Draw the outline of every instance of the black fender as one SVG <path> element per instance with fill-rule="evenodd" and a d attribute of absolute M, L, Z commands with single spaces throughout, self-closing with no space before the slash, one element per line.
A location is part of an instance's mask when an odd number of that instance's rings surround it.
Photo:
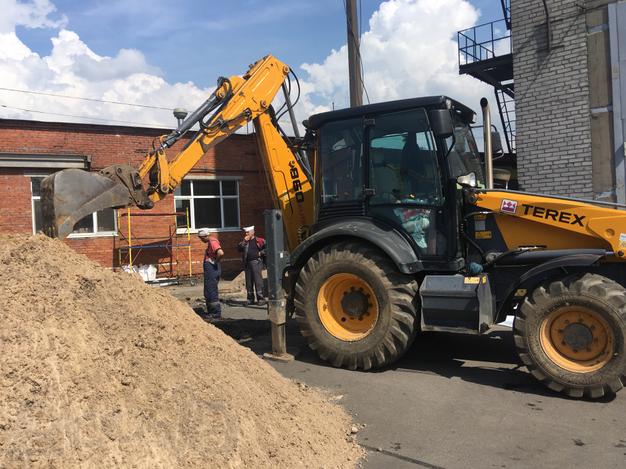
<path fill-rule="evenodd" d="M 291 254 L 290 259 L 291 266 L 299 270 L 306 262 L 312 254 L 330 242 L 335 242 L 348 239 L 363 240 L 377 247 L 386 254 L 394 263 L 400 272 L 407 274 L 413 274 L 423 270 L 423 266 L 410 242 L 396 229 L 378 221 L 355 219 L 345 219 L 322 227 L 304 240 Z"/>
<path fill-rule="evenodd" d="M 504 297 L 505 299 L 499 308 L 496 322 L 500 322 L 504 320 L 512 304 L 515 292 L 520 289 L 532 290 L 542 282 L 547 280 L 552 277 L 562 269 L 572 268 L 588 267 L 598 262 L 598 261 L 607 254 L 602 250 L 596 250 L 600 252 L 572 254 L 554 258 L 533 267 L 520 276 L 520 278 L 509 287 Z"/>

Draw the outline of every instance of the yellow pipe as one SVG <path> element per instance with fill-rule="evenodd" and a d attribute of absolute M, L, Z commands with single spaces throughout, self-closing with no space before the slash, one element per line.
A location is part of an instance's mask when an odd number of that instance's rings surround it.
<path fill-rule="evenodd" d="M 132 251 L 131 222 L 131 214 L 130 207 L 128 207 L 127 210 L 127 228 L 128 232 L 129 260 L 129 266 L 132 273 L 133 268 Z"/>
<path fill-rule="evenodd" d="M 120 212 L 119 210 L 115 210 L 115 215 L 117 219 L 117 225 L 115 225 L 115 228 L 117 228 L 117 233 L 118 239 L 121 245 L 122 234 L 120 229 L 121 225 Z M 118 248 L 117 253 L 117 263 L 119 264 L 120 270 L 122 267 L 122 250 Z M 112 239 L 115 241 L 115 238 Z"/>
<path fill-rule="evenodd" d="M 188 255 L 189 273 L 189 277 L 192 277 L 192 261 L 191 252 L 190 231 L 190 223 L 189 208 L 186 208 L 187 233 L 188 247 Z"/>

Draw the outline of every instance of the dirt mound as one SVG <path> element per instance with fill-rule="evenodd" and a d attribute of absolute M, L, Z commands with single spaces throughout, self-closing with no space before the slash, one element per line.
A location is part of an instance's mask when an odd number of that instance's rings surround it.
<path fill-rule="evenodd" d="M 64 243 L 43 237 L 15 238 L 1 237 L 0 242 L 0 296 L 3 300 L 0 317 L 0 468 L 29 467 L 294 467 L 355 467 L 362 451 L 347 435 L 351 426 L 348 415 L 318 392 L 289 382 L 254 354 L 196 316 L 190 308 L 164 292 L 148 287 L 129 274 L 109 272 L 68 248 Z"/>

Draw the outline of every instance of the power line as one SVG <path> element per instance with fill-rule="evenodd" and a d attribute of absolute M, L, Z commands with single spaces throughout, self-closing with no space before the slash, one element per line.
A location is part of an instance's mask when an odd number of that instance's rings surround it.
<path fill-rule="evenodd" d="M 163 125 L 159 126 L 155 124 L 151 124 L 141 123 L 129 121 L 110 119 L 76 115 L 61 113 L 29 109 L 5 105 L 6 104 L 0 104 L 0 107 L 8 109 L 16 110 L 26 112 L 59 116 L 100 121 L 106 122 L 119 123 L 129 124 L 137 126 L 157 128 L 169 128 L 172 126 Z"/>
<path fill-rule="evenodd" d="M 66 99 L 71 99 L 102 103 L 137 107 L 171 111 L 172 108 L 168 108 L 148 105 L 141 104 L 137 104 L 115 101 L 101 99 L 72 96 L 58 94 L 52 93 L 27 90 L 16 89 L 12 88 L 0 87 L 0 90 L 7 91 L 30 94 L 48 96 Z"/>

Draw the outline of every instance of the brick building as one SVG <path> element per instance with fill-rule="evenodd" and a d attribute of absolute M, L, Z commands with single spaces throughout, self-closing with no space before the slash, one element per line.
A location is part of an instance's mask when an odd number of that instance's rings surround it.
<path fill-rule="evenodd" d="M 615 153 L 613 143 L 613 109 L 611 67 L 611 48 L 618 48 L 618 43 L 612 43 L 609 17 L 610 1 L 549 0 L 545 6 L 540 0 L 526 1 L 512 0 L 511 5 L 512 31 L 515 87 L 518 164 L 519 175 L 525 189 L 536 192 L 543 191 L 561 195 L 624 201 L 624 187 L 615 189 Z"/>
<path fill-rule="evenodd" d="M 626 173 L 624 143 L 626 136 L 626 3 L 622 0 L 504 0 L 492 3 L 502 5 L 504 19 L 459 32 L 459 70 L 494 86 L 498 110 L 510 152 L 516 155 L 517 175 L 520 187 L 527 191 L 626 203 Z"/>
<path fill-rule="evenodd" d="M 198 228 L 209 227 L 218 232 L 225 251 L 224 271 L 236 272 L 241 269 L 236 245 L 241 239 L 241 225 L 258 225 L 262 233 L 263 210 L 271 206 L 271 199 L 254 135 L 235 134 L 207 152 L 174 194 L 166 198 L 149 211 L 131 210 L 131 246 L 142 246 L 131 250 L 134 264 L 159 264 L 159 276 L 167 275 L 172 261 L 174 272 L 189 274 L 188 247 L 190 243 L 193 273 L 202 272 L 203 245 L 195 235 Z M 47 174 L 65 168 L 78 168 L 96 171 L 112 164 L 128 164 L 138 167 L 155 138 L 170 130 L 118 126 L 58 123 L 2 119 L 0 123 L 0 232 L 14 234 L 34 234 L 41 223 L 39 210 L 39 183 Z M 107 210 L 84 219 L 66 241 L 74 249 L 107 267 L 118 267 L 128 263 L 128 227 L 127 210 Z M 191 242 L 187 241 L 186 216 L 174 217 L 175 212 L 190 212 Z M 193 134 L 181 139 L 168 154 L 173 155 L 182 148 Z M 146 213 L 167 213 L 167 216 L 139 216 Z"/>

